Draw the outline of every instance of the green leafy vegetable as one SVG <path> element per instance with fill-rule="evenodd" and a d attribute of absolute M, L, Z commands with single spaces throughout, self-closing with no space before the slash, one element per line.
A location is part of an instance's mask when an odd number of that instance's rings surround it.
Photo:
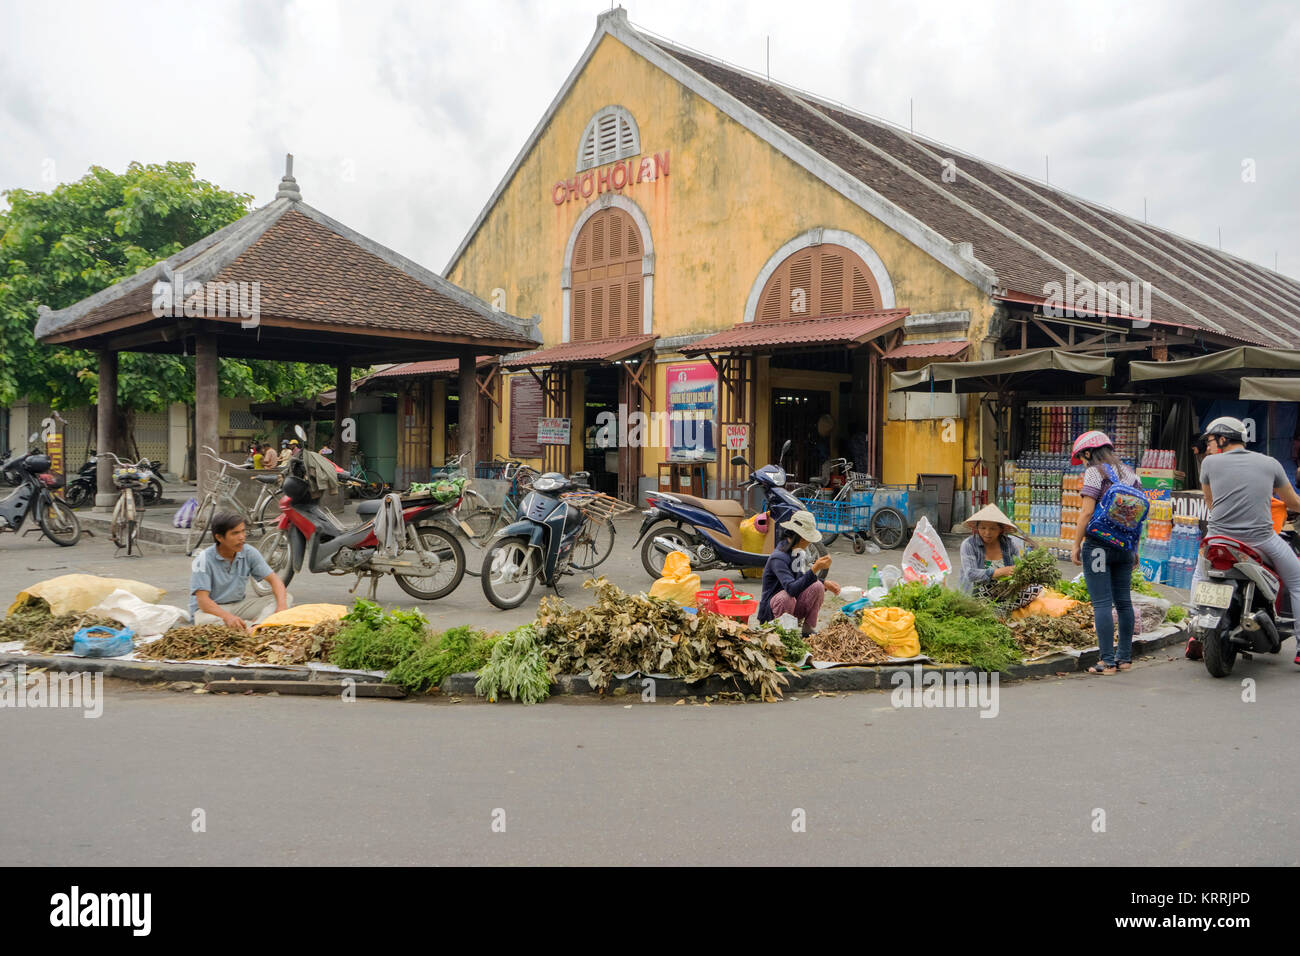
<path fill-rule="evenodd" d="M 877 604 L 904 608 L 913 612 L 922 652 L 938 663 L 964 664 L 992 671 L 1020 661 L 1023 654 L 1008 628 L 997 619 L 992 605 L 982 599 L 946 588 L 939 584 L 927 585 L 920 582 L 896 584 Z"/>
<path fill-rule="evenodd" d="M 488 635 L 467 626 L 459 626 L 427 639 L 412 653 L 390 669 L 386 678 L 387 682 L 401 685 L 411 693 L 436 687 L 450 674 L 480 671 L 489 660 L 493 646 L 500 639 L 500 635 Z"/>
<path fill-rule="evenodd" d="M 1171 623 L 1178 623 L 1185 619 L 1188 613 L 1186 608 L 1180 605 L 1171 605 L 1166 614 L 1165 621 Z"/>
<path fill-rule="evenodd" d="M 489 701 L 496 702 L 503 693 L 526 704 L 536 703 L 546 699 L 549 694 L 550 678 L 547 661 L 534 626 L 529 624 L 514 629 L 495 643 L 488 661 L 481 671 L 474 689 L 477 695 L 487 697 Z"/>
<path fill-rule="evenodd" d="M 358 598 L 353 608 L 343 619 L 344 625 L 337 635 L 330 661 L 341 668 L 388 671 L 416 652 L 427 640 L 428 622 L 420 612 L 397 610 L 386 613 L 375 603 Z"/>

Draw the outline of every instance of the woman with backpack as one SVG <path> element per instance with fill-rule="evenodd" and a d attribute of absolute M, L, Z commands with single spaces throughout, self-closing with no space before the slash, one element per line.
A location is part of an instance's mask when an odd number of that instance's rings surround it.
<path fill-rule="evenodd" d="M 1094 622 L 1100 651 L 1099 660 L 1088 672 L 1107 676 L 1131 669 L 1134 612 L 1131 599 L 1131 575 L 1137 560 L 1138 543 L 1149 504 L 1136 472 L 1120 460 L 1108 435 L 1095 429 L 1078 437 L 1072 448 L 1072 464 L 1087 464 L 1081 491 L 1083 505 L 1075 531 L 1071 560 L 1082 567 L 1094 613 Z M 1118 620 L 1118 649 L 1115 645 L 1115 624 L 1112 608 Z"/>

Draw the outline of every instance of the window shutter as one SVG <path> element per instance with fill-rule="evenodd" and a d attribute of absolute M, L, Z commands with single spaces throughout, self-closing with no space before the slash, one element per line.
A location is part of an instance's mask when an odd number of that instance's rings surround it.
<path fill-rule="evenodd" d="M 868 276 L 860 269 L 855 266 L 853 270 L 852 285 L 852 308 L 853 312 L 873 311 L 879 308 L 879 300 L 874 288 L 874 284 Z"/>
<path fill-rule="evenodd" d="M 819 286 L 820 300 L 817 315 L 836 315 L 844 313 L 844 257 L 832 252 L 826 252 L 821 257 L 821 272 Z"/>
<path fill-rule="evenodd" d="M 816 315 L 814 298 L 815 290 L 812 284 L 812 251 L 798 255 L 790 264 L 789 279 L 789 292 L 783 305 L 782 311 L 785 316 L 794 317 L 806 317 Z M 794 312 L 798 290 L 802 290 L 803 308 L 801 312 Z"/>
<path fill-rule="evenodd" d="M 631 334 L 640 334 L 643 327 L 643 306 L 641 267 L 643 248 L 636 224 L 626 212 L 616 207 L 596 212 L 583 228 L 576 242 L 572 270 L 570 341 L 590 341 Z"/>
<path fill-rule="evenodd" d="M 639 233 L 636 228 L 628 228 L 627 233 L 627 256 L 630 258 L 641 256 L 641 251 Z"/>
<path fill-rule="evenodd" d="M 811 318 L 877 310 L 880 306 L 880 295 L 871 272 L 857 255 L 845 247 L 829 244 L 795 252 L 775 269 L 761 292 L 755 319 L 767 320 Z M 795 289 L 804 289 L 806 311 L 798 313 L 792 311 Z"/>
<path fill-rule="evenodd" d="M 760 307 L 760 317 L 764 320 L 775 320 L 781 318 L 783 314 L 782 283 L 781 272 L 789 270 L 778 269 L 776 274 L 769 280 L 767 293 L 762 299 Z"/>
<path fill-rule="evenodd" d="M 542 391 L 538 383 L 529 376 L 516 376 L 511 379 L 510 438 L 510 455 L 517 458 L 534 458 L 542 456 L 542 448 L 537 439 L 537 422 L 543 415 Z"/>
<path fill-rule="evenodd" d="M 606 217 L 598 213 L 590 222 L 592 230 L 591 261 L 594 264 L 604 262 L 606 253 L 605 240 L 605 225 Z"/>
<path fill-rule="evenodd" d="M 641 334 L 642 326 L 642 304 L 641 300 L 642 282 L 640 276 L 634 276 L 626 284 L 626 302 L 623 335 Z"/>
<path fill-rule="evenodd" d="M 623 223 L 621 217 L 615 216 L 610 218 L 609 227 L 609 255 L 612 260 L 618 260 L 622 258 L 622 227 Z"/>
<path fill-rule="evenodd" d="M 604 305 L 605 299 L 604 295 L 605 291 L 604 287 L 599 284 L 590 289 L 589 312 L 589 339 L 598 340 L 606 338 L 608 334 L 606 316 Z"/>
<path fill-rule="evenodd" d="M 622 296 L 622 284 L 618 283 L 609 287 L 608 294 L 608 316 L 606 324 L 606 331 L 608 336 L 613 337 L 620 335 L 623 327 Z"/>
<path fill-rule="evenodd" d="M 570 337 L 570 341 L 586 341 L 589 336 L 589 328 L 587 308 L 588 292 L 584 289 L 573 289 L 572 298 Z"/>

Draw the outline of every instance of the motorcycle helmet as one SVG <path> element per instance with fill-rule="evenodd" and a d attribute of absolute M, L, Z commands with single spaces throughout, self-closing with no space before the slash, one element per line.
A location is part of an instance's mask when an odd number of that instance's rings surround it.
<path fill-rule="evenodd" d="M 1238 419 L 1227 416 L 1222 416 L 1209 423 L 1202 434 L 1207 440 L 1213 437 L 1224 438 L 1231 442 L 1237 442 L 1244 443 L 1245 439 L 1246 425 Z"/>
<path fill-rule="evenodd" d="M 295 503 L 304 503 L 310 499 L 310 486 L 306 480 L 291 474 L 285 477 L 282 484 L 282 491 Z"/>
<path fill-rule="evenodd" d="M 24 469 L 33 474 L 37 474 L 50 471 L 51 465 L 51 460 L 48 455 L 42 454 L 35 454 L 27 457 L 23 465 Z"/>
<path fill-rule="evenodd" d="M 1080 454 L 1084 451 L 1094 450 L 1102 447 L 1113 446 L 1113 442 L 1104 432 L 1097 430 L 1092 430 L 1082 434 L 1075 440 L 1072 450 L 1071 464 L 1076 465 L 1084 464 Z"/>

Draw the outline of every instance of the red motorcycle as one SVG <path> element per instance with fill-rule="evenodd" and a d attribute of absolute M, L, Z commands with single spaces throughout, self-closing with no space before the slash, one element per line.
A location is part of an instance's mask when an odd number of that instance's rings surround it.
<path fill-rule="evenodd" d="M 403 590 L 418 600 L 433 601 L 452 593 L 461 581 L 466 569 L 462 546 L 450 532 L 436 524 L 437 515 L 452 511 L 458 502 L 403 502 L 399 528 L 394 508 L 388 521 L 382 520 L 381 510 L 392 507 L 384 500 L 363 501 L 357 509 L 361 524 L 345 529 L 331 513 L 314 500 L 304 472 L 303 453 L 293 457 L 284 480 L 278 526 L 259 543 L 259 551 L 286 585 L 305 564 L 308 571 L 338 575 L 357 574 L 354 592 L 364 576 L 370 576 L 370 596 L 373 601 L 380 576 L 391 573 Z"/>

